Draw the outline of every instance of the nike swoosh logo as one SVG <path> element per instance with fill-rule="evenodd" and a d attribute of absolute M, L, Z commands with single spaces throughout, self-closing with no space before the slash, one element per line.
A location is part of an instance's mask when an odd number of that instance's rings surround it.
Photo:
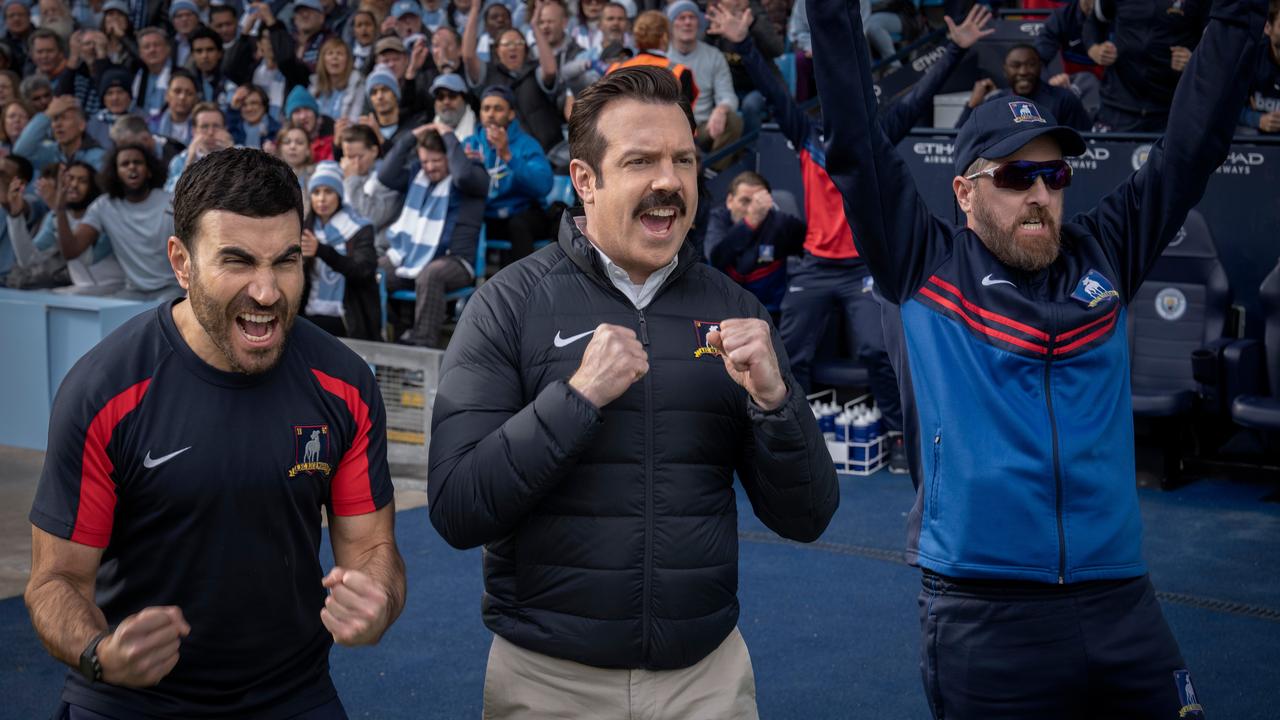
<path fill-rule="evenodd" d="M 557 333 L 553 341 L 556 348 L 562 348 L 594 333 L 594 329 L 567 338 L 563 338 L 558 330 Z"/>
<path fill-rule="evenodd" d="M 993 279 L 990 273 L 980 280 L 983 286 L 991 286 L 999 284 L 1006 284 L 1016 288 L 1016 285 L 1010 281 L 1002 279 Z"/>
<path fill-rule="evenodd" d="M 192 445 L 172 453 L 153 459 L 150 455 L 149 450 L 143 461 L 143 466 L 148 469 L 156 467 L 191 449 Z"/>

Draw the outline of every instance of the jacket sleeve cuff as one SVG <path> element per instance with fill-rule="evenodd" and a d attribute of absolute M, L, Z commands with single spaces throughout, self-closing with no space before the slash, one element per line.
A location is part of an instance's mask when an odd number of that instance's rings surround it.
<path fill-rule="evenodd" d="M 747 406 L 749 418 L 754 422 L 763 421 L 785 421 L 790 420 L 792 413 L 792 404 L 793 394 L 790 387 L 780 406 L 771 410 L 763 409 L 749 394 Z"/>

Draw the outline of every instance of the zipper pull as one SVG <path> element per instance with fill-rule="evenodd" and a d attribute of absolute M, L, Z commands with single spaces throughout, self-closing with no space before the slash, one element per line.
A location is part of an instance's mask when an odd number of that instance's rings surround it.
<path fill-rule="evenodd" d="M 647 328 L 647 322 L 643 311 L 639 309 L 638 313 L 640 332 L 640 340 L 645 347 L 648 347 L 650 343 Z"/>
<path fill-rule="evenodd" d="M 1064 585 L 1064 579 L 1062 575 L 1058 576 L 1058 584 L 1060 585 Z"/>

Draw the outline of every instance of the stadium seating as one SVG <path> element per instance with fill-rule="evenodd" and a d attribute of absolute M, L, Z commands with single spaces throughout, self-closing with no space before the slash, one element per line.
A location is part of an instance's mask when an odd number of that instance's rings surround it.
<path fill-rule="evenodd" d="M 485 276 L 487 251 L 488 247 L 484 225 L 482 223 L 477 243 L 477 256 L 474 262 L 474 267 L 476 283 L 447 293 L 444 299 L 457 302 L 455 314 L 460 313 L 467 299 L 473 294 L 479 283 Z M 388 301 L 416 303 L 416 294 L 414 290 L 406 289 L 399 290 L 388 294 L 385 277 L 379 270 L 378 277 L 383 327 L 389 329 L 387 307 Z"/>
<path fill-rule="evenodd" d="M 1133 407 L 1135 415 L 1149 417 L 1173 417 L 1191 412 L 1200 389 L 1193 371 L 1192 354 L 1218 345 L 1226 333 L 1230 307 L 1230 295 L 1226 273 L 1219 261 L 1209 229 L 1202 215 L 1193 209 L 1178 234 L 1151 271 L 1129 306 L 1128 334 L 1131 357 Z"/>
<path fill-rule="evenodd" d="M 1232 420 L 1243 426 L 1270 431 L 1280 431 L 1280 262 L 1261 283 L 1260 298 L 1265 317 L 1264 339 L 1261 347 L 1253 340 L 1240 341 L 1230 348 L 1232 365 L 1244 382 L 1250 383 L 1249 393 L 1235 397 L 1231 405 Z"/>

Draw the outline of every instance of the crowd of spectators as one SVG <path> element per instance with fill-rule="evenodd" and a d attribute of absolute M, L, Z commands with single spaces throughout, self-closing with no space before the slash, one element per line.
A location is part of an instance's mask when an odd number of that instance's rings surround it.
<path fill-rule="evenodd" d="M 510 243 L 506 261 L 524 256 L 553 234 L 561 207 L 550 199 L 557 177 L 567 174 L 566 125 L 576 94 L 615 67 L 639 64 L 666 66 L 679 79 L 693 108 L 699 149 L 712 154 L 754 131 L 780 107 L 773 82 L 749 66 L 743 48 L 769 62 L 790 51 L 796 67 L 793 101 L 813 95 L 805 3 L 785 0 L 439 0 L 277 0 L 38 0 L 4 0 L 0 55 L 0 199 L 8 217 L 0 227 L 0 280 L 18 289 L 67 285 L 80 292 L 154 298 L 180 294 L 163 249 L 172 230 L 171 194 L 185 169 L 209 153 L 234 145 L 259 148 L 282 157 L 297 173 L 307 209 L 304 248 L 309 282 L 306 314 L 337 334 L 383 339 L 377 273 L 391 290 L 412 289 L 419 301 L 393 318 L 401 341 L 440 347 L 446 293 L 475 283 L 480 235 Z M 978 79 L 960 121 L 978 104 L 1009 94 L 1027 96 L 1079 129 L 1161 131 L 1174 87 L 1195 46 L 1210 0 L 1073 0 L 1054 10 L 1034 43 L 1013 46 L 1005 57 L 1003 77 Z M 698 234 L 712 233 L 709 262 L 762 288 L 761 298 L 776 314 L 785 284 L 758 272 L 798 250 L 807 217 L 777 218 L 766 178 L 755 174 L 735 182 L 723 209 L 705 217 Z M 862 4 L 870 46 L 888 73 L 898 67 L 897 50 L 929 29 L 918 7 L 908 0 Z M 1280 132 L 1280 20 L 1273 0 L 1267 30 L 1271 40 L 1240 121 L 1242 132 Z M 745 39 L 725 37 L 716 18 L 748 18 Z"/>

